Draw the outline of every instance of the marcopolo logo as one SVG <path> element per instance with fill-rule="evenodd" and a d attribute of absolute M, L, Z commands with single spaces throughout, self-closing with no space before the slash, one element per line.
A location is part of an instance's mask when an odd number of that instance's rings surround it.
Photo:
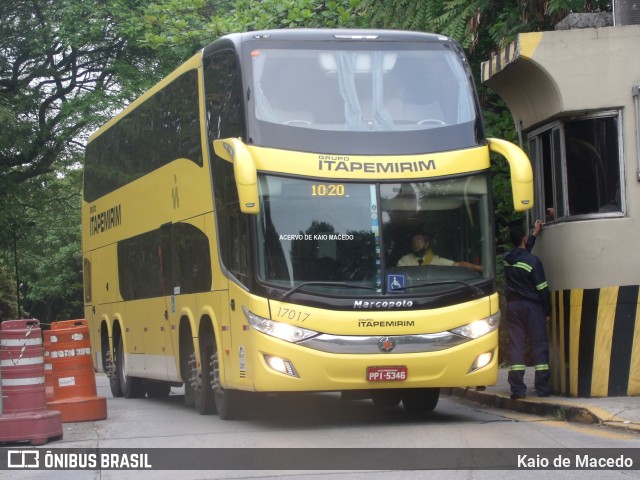
<path fill-rule="evenodd" d="M 353 307 L 355 309 L 394 309 L 409 308 L 413 307 L 413 300 L 384 300 L 376 301 L 354 300 Z"/>

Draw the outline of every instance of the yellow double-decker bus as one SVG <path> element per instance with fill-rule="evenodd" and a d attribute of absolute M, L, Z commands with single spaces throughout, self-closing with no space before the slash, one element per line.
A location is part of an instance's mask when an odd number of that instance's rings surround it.
<path fill-rule="evenodd" d="M 461 48 L 448 37 L 414 32 L 316 29 L 254 32 L 224 36 L 203 49 L 92 135 L 86 149 L 83 213 L 83 250 L 86 317 L 90 324 L 96 369 L 108 372 L 113 396 L 167 396 L 172 385 L 185 385 L 185 401 L 202 413 L 217 412 L 223 420 L 240 417 L 258 392 L 337 391 L 418 412 L 434 410 L 441 387 L 490 385 L 496 382 L 499 312 L 495 272 L 495 244 L 489 158 L 491 150 L 506 156 L 511 166 L 515 210 L 532 208 L 532 173 L 527 157 L 516 145 L 485 137 L 471 72 Z"/>

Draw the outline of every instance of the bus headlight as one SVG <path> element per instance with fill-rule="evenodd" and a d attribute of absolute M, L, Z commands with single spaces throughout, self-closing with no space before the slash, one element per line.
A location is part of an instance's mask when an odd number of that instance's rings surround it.
<path fill-rule="evenodd" d="M 243 311 L 250 325 L 255 329 L 263 333 L 291 343 L 295 343 L 315 336 L 319 334 L 318 332 L 306 329 L 296 326 L 279 322 L 256 315 L 243 306 Z"/>
<path fill-rule="evenodd" d="M 483 336 L 497 329 L 500 323 L 500 312 L 496 313 L 496 314 L 486 318 L 474 321 L 467 325 L 450 330 L 451 332 L 468 338 L 475 339 Z"/>

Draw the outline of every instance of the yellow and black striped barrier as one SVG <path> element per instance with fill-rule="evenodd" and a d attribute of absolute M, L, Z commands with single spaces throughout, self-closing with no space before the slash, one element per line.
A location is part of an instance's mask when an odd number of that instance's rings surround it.
<path fill-rule="evenodd" d="M 551 383 L 553 393 L 575 397 L 596 397 L 640 395 L 640 310 L 639 295 L 640 285 L 590 289 L 576 289 L 557 291 L 552 293 L 553 313 L 550 328 Z"/>

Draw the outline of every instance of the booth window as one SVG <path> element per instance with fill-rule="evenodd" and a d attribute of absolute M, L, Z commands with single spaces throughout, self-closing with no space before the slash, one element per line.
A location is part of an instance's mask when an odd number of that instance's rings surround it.
<path fill-rule="evenodd" d="M 608 113 L 558 121 L 535 131 L 529 135 L 529 145 L 530 157 L 534 165 L 536 188 L 536 218 L 545 218 L 547 223 L 601 216 L 621 215 L 624 211 L 621 178 L 620 117 L 619 112 L 606 112 Z"/>

